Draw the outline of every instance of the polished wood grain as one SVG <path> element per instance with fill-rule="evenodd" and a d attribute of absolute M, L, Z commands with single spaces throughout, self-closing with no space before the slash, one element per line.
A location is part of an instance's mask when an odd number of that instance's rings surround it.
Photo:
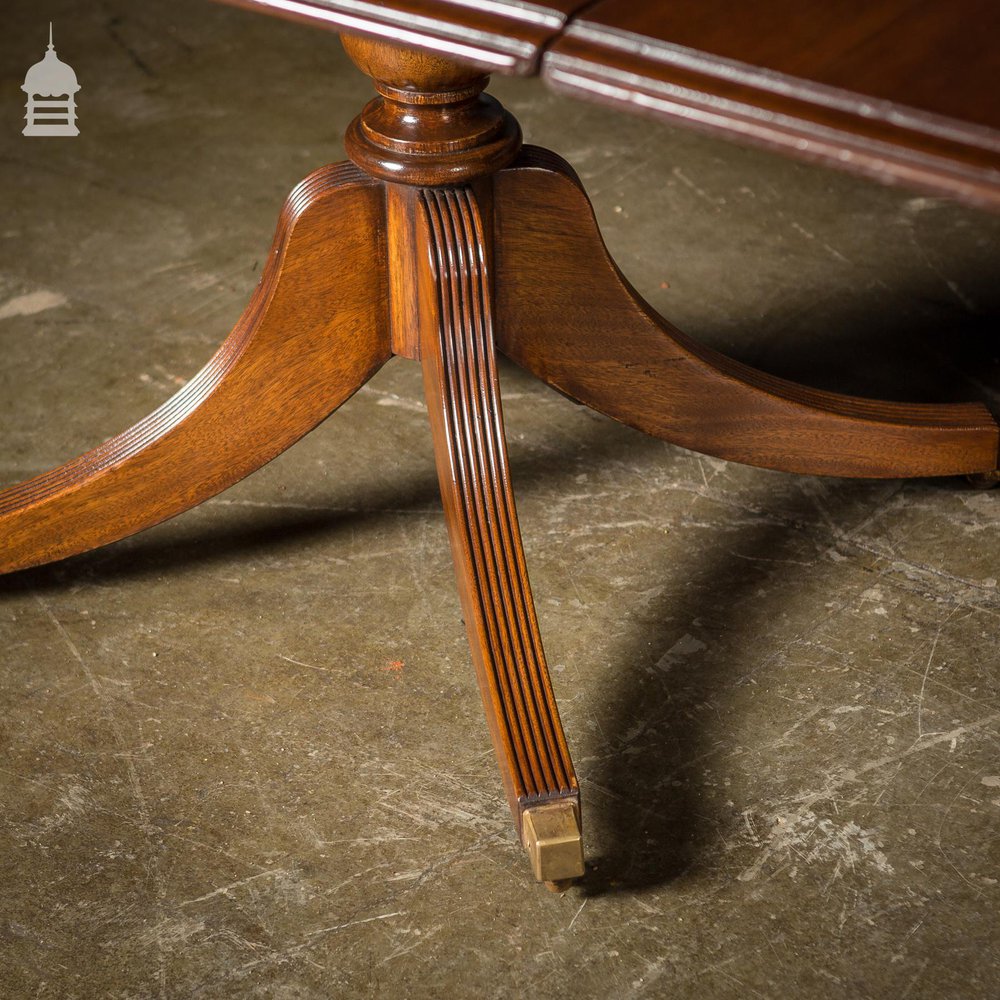
<path fill-rule="evenodd" d="M 554 881 L 583 875 L 578 787 L 550 682 L 529 583 L 509 474 L 493 343 L 492 298 L 488 273 L 488 248 L 478 200 L 470 188 L 421 189 L 418 204 L 431 255 L 416 263 L 415 279 L 432 285 L 436 292 L 421 328 L 424 381 L 441 489 L 472 656 L 508 801 L 519 831 L 536 858 L 550 858 L 535 869 L 541 881 Z M 523 822 L 526 811 L 558 802 L 567 803 L 557 814 L 573 828 L 560 839 L 538 835 L 548 811 L 535 826 Z"/>
<path fill-rule="evenodd" d="M 946 3 L 911 0 L 760 0 L 736 5 L 723 0 L 671 0 L 657 3 L 640 0 L 601 0 L 579 13 L 572 26 L 619 35 L 624 46 L 632 39 L 644 39 L 652 57 L 681 59 L 684 50 L 704 54 L 707 72 L 724 73 L 727 64 L 740 63 L 758 70 L 761 80 L 746 79 L 747 86 L 769 87 L 767 73 L 774 73 L 769 82 L 776 90 L 783 80 L 838 90 L 843 100 L 873 98 L 963 123 L 1000 130 L 1000 89 L 996 87 L 997 64 L 996 41 L 1000 33 L 1000 7 L 992 0 L 950 0 Z M 706 63 L 714 57 L 714 68 Z"/>
<path fill-rule="evenodd" d="M 483 90 L 488 47 L 474 31 L 460 46 L 454 26 L 492 20 L 528 24 L 535 33 L 522 62 L 502 62 L 506 71 L 530 71 L 550 9 L 519 1 L 377 4 L 331 0 L 238 0 L 242 4 L 344 27 L 364 22 L 344 43 L 350 55 L 375 81 L 378 96 L 352 124 L 345 143 L 354 163 L 322 168 L 296 187 L 282 212 L 268 264 L 243 318 L 209 364 L 158 411 L 117 437 L 61 467 L 0 493 L 0 572 L 36 565 L 105 544 L 179 513 L 227 487 L 280 453 L 350 396 L 394 353 L 421 363 L 442 497 L 473 661 L 510 809 L 537 878 L 557 889 L 584 871 L 579 790 L 546 666 L 510 480 L 495 356 L 497 348 L 567 395 L 651 434 L 723 458 L 789 471 L 875 477 L 977 473 L 995 479 L 999 428 L 981 405 L 919 406 L 857 399 L 796 385 L 746 367 L 694 343 L 653 312 L 623 278 L 604 248 L 587 197 L 571 169 L 555 155 L 535 148 L 520 151 L 520 128 Z M 413 52 L 385 39 L 423 39 Z"/>
<path fill-rule="evenodd" d="M 559 391 L 643 431 L 700 452 L 761 467 L 803 473 L 865 477 L 938 476 L 988 471 L 997 467 L 998 426 L 982 404 L 920 405 L 865 400 L 808 388 L 760 372 L 695 343 L 656 314 L 628 284 L 606 252 L 588 200 L 573 171 L 555 155 L 530 146 L 514 166 L 495 178 L 497 338 L 499 349 Z"/>
<path fill-rule="evenodd" d="M 60 559 L 117 540 L 182 512 L 227 488 L 281 453 L 351 396 L 390 356 L 381 225 L 382 199 L 378 185 L 349 163 L 316 170 L 294 190 L 285 204 L 261 281 L 240 321 L 209 363 L 174 396 L 144 420 L 91 451 L 51 471 L 0 492 L 0 573 Z"/>
<path fill-rule="evenodd" d="M 604 0 L 581 11 L 545 52 L 542 75 L 558 91 L 766 146 L 800 157 L 995 209 L 1000 208 L 1000 89 L 997 85 L 996 39 L 1000 36 L 1000 5 L 993 0 L 951 0 L 943 4 L 920 0 L 760 0 L 752 4 L 734 4 L 721 0 L 673 0 L 669 3 L 648 3 L 637 0 Z"/>
<path fill-rule="evenodd" d="M 429 185 L 460 184 L 499 169 L 514 160 L 521 145 L 521 131 L 516 119 L 493 98 L 482 93 L 489 79 L 477 70 L 433 54 L 405 49 L 395 44 L 353 36 L 343 36 L 345 50 L 362 71 L 372 77 L 378 94 L 351 123 L 344 138 L 347 155 L 371 176 L 396 184 Z"/>
<path fill-rule="evenodd" d="M 486 71 L 528 76 L 537 72 L 538 62 L 545 45 L 560 32 L 573 11 L 586 5 L 585 0 L 417 0 L 400 0 L 390 3 L 367 0 L 221 0 L 229 4 L 344 33 L 395 42 L 410 49 L 436 53 Z"/>
<path fill-rule="evenodd" d="M 1000 37 L 1000 5 L 994 0 L 837 0 L 766 0 L 734 5 L 725 0 L 603 0 L 594 4 L 576 0 L 397 0 L 381 3 L 364 0 L 222 0 L 229 3 L 438 56 L 479 71 L 527 75 L 538 73 L 557 91 L 783 151 L 791 155 L 992 209 L 1000 209 L 1000 88 L 996 84 L 995 38 Z"/>

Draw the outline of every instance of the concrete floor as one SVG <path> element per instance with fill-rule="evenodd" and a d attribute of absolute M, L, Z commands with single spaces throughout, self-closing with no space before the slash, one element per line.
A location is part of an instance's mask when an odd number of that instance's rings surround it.
<path fill-rule="evenodd" d="M 573 405 L 513 368 L 504 372 L 512 464 L 543 633 L 582 788 L 590 870 L 585 883 L 557 896 L 533 884 L 502 801 L 459 617 L 416 365 L 396 361 L 318 431 L 243 484 L 172 522 L 95 553 L 0 581 L 0 996 L 7 998 L 650 997 L 995 998 L 1000 967 L 1000 650 L 1000 497 L 955 481 L 865 482 L 796 477 L 735 466 L 655 441 Z M 62 461 L 142 417 L 195 372 L 234 323 L 253 287 L 285 192 L 311 169 L 344 156 L 339 136 L 371 91 L 328 35 L 199 1 L 12 3 L 0 39 L 0 482 L 16 482 Z M 999 406 L 1000 219 L 557 98 L 532 81 L 495 80 L 493 91 L 519 115 L 529 140 L 554 147 L 580 170 L 619 264 L 653 304 L 690 333 L 760 367 L 824 387 L 921 400 L 979 398 Z M 79 74 L 79 139 L 22 139 L 23 71 L 41 56 L 51 15 L 59 53 Z"/>

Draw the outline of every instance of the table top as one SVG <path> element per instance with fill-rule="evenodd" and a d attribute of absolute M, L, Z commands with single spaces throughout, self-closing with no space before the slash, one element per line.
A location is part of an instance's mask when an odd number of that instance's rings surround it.
<path fill-rule="evenodd" d="M 586 0 L 407 0 L 403 2 L 374 2 L 370 0 L 221 0 L 226 3 L 337 31 L 390 40 L 410 47 L 431 51 L 483 69 L 508 75 L 537 75 L 544 48 L 564 30 L 573 14 L 588 6 Z"/>
<path fill-rule="evenodd" d="M 1000 0 L 746 0 L 659 0 L 404 0 L 223 0 L 229 3 L 345 32 L 381 38 L 438 53 L 490 72 L 539 76 L 558 91 L 757 144 L 867 175 L 1000 210 L 1000 60 L 995 51 L 1000 32 Z"/>

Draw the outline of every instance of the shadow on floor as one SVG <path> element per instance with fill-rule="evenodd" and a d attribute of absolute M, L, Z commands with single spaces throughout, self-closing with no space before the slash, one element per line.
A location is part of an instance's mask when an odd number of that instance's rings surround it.
<path fill-rule="evenodd" d="M 975 311 L 938 296 L 928 297 L 926 288 L 914 289 L 914 300 L 886 301 L 887 296 L 869 290 L 856 293 L 832 312 L 803 301 L 778 330 L 759 318 L 749 320 L 737 339 L 721 330 L 695 331 L 707 344 L 768 373 L 818 389 L 899 402 L 934 403 L 981 401 L 996 414 L 1000 414 L 1000 286 L 995 285 L 990 293 L 978 293 Z M 973 283 L 978 289 L 992 279 L 985 271 Z M 983 266 L 995 273 L 995 261 L 984 261 Z"/>
<path fill-rule="evenodd" d="M 694 872 L 719 840 L 719 829 L 732 825 L 734 817 L 716 815 L 699 788 L 697 762 L 709 753 L 701 714 L 734 684 L 733 672 L 746 668 L 717 655 L 694 666 L 678 666 L 655 696 L 641 666 L 656 662 L 680 637 L 669 596 L 648 612 L 651 625 L 640 633 L 633 647 L 609 650 L 615 661 L 633 668 L 621 670 L 618 690 L 600 723 L 614 750 L 588 776 L 610 794 L 588 796 L 587 807 L 609 841 L 607 856 L 596 860 L 584 890 L 592 894 L 649 888 Z M 0 580 L 0 593 L 69 590 L 84 581 L 115 582 L 149 578 L 195 566 L 212 566 L 243 553 L 328 539 L 382 517 L 384 509 L 441 509 L 433 468 L 410 482 L 372 490 L 337 512 L 232 510 L 223 528 L 179 523 L 172 532 L 148 534 L 50 566 L 23 571 Z M 684 567 L 665 566 L 665 575 L 683 572 L 690 595 L 711 594 L 715 603 L 738 609 L 760 581 L 754 558 L 772 555 L 787 536 L 789 523 L 808 520 L 813 511 L 803 494 L 800 509 L 784 497 L 780 524 L 769 521 L 745 529 L 740 548 L 748 559 L 738 568 L 721 556 L 691 558 Z M 932 371 L 937 351 L 955 350 L 951 366 L 938 370 L 935 391 L 922 396 L 935 399 L 969 398 L 970 373 L 982 368 L 979 384 L 994 394 L 1000 381 L 996 340 L 986 335 L 989 326 L 970 325 L 961 338 L 939 343 L 927 333 L 920 362 Z M 595 465 L 623 457 L 623 442 L 630 465 L 655 461 L 660 443 L 605 420 L 593 421 L 573 448 L 587 450 Z M 512 477 L 518 488 L 529 489 L 563 475 L 549 451 L 529 455 L 517 449 L 512 457 Z M 640 754 L 629 754 L 624 738 L 640 718 L 656 722 Z M 819 385 L 810 360 L 782 369 L 781 375 Z M 909 329 L 887 339 L 897 351 L 918 350 Z M 728 645 L 739 645 L 739 630 L 749 627 L 734 614 L 725 624 Z M 876 487 L 858 481 L 839 493 L 844 505 Z M 881 391 L 886 397 L 922 398 L 898 383 L 895 392 Z M 860 328 L 857 338 L 875 335 Z M 821 573 L 820 567 L 795 571 Z M 956 488 L 954 479 L 940 488 Z"/>
<path fill-rule="evenodd" d="M 220 565 L 236 556 L 279 546 L 294 546 L 329 538 L 383 518 L 386 510 L 432 510 L 442 517 L 440 496 L 434 468 L 430 466 L 425 473 L 407 482 L 397 482 L 346 499 L 338 510 L 336 497 L 329 511 L 307 511 L 233 508 L 227 511 L 224 526 L 194 524 L 180 517 L 167 529 L 145 531 L 99 549 L 52 564 L 24 570 L 0 578 L 0 594 L 32 590 L 55 591 L 71 589 L 82 580 L 108 582 L 146 579 L 191 567 Z M 632 456 L 638 461 L 663 447 L 658 441 L 625 430 L 610 420 L 602 419 L 586 424 L 587 439 L 574 441 L 574 448 L 586 450 L 596 465 L 620 454 L 622 433 L 632 439 Z M 531 454 L 519 451 L 510 455 L 511 476 L 516 488 L 530 489 L 562 474 L 549 450 Z"/>
<path fill-rule="evenodd" d="M 720 850 L 742 821 L 739 812 L 719 806 L 719 795 L 707 793 L 706 764 L 723 749 L 708 737 L 707 716 L 724 715 L 733 689 L 752 682 L 752 676 L 762 665 L 762 653 L 753 640 L 767 625 L 759 619 L 763 605 L 752 597 L 766 582 L 776 555 L 788 550 L 788 534 L 815 520 L 816 508 L 805 494 L 793 500 L 785 494 L 777 517 L 762 517 L 759 524 L 742 526 L 738 540 L 739 560 L 731 555 L 730 548 L 691 552 L 664 571 L 673 579 L 660 598 L 642 614 L 653 623 L 624 646 L 611 646 L 606 655 L 622 668 L 606 698 L 607 712 L 598 720 L 611 749 L 593 764 L 583 783 L 587 813 L 607 844 L 606 856 L 593 859 L 584 890 L 591 895 L 647 889 L 697 873 L 715 850 Z M 694 657 L 669 655 L 690 629 L 691 604 L 708 609 L 700 618 L 709 653 Z M 857 480 L 838 492 L 839 506 L 823 498 L 832 520 L 878 490 L 884 500 L 886 486 Z M 783 559 L 784 586 L 802 584 L 826 571 L 823 561 L 801 566 Z M 678 620 L 677 593 L 683 588 L 686 611 Z"/>

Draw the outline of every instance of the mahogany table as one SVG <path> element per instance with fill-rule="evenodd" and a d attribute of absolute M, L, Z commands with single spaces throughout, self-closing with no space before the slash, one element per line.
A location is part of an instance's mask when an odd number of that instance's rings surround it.
<path fill-rule="evenodd" d="M 348 128 L 348 162 L 321 168 L 297 185 L 285 204 L 262 278 L 241 319 L 209 363 L 172 398 L 138 424 L 71 462 L 0 492 L 1 573 L 85 552 L 161 522 L 215 495 L 280 454 L 350 397 L 394 354 L 421 362 L 437 465 L 471 651 L 508 802 L 537 879 L 557 888 L 584 872 L 578 785 L 551 688 L 532 599 L 509 476 L 495 357 L 497 349 L 569 397 L 658 437 L 729 460 L 800 473 L 864 477 L 975 475 L 996 482 L 1000 427 L 982 404 L 921 405 L 859 399 L 794 384 L 735 362 L 690 340 L 650 309 L 622 277 L 603 245 L 586 195 L 570 166 L 548 150 L 522 146 L 518 123 L 484 91 L 490 72 L 539 76 L 560 91 L 777 148 L 785 152 L 993 209 L 1000 207 L 1000 96 L 992 47 L 1000 32 L 997 0 L 765 0 L 739 5 L 717 0 L 672 0 L 668 3 L 499 0 L 224 0 L 339 31 L 349 55 L 374 81 L 377 94 Z"/>

